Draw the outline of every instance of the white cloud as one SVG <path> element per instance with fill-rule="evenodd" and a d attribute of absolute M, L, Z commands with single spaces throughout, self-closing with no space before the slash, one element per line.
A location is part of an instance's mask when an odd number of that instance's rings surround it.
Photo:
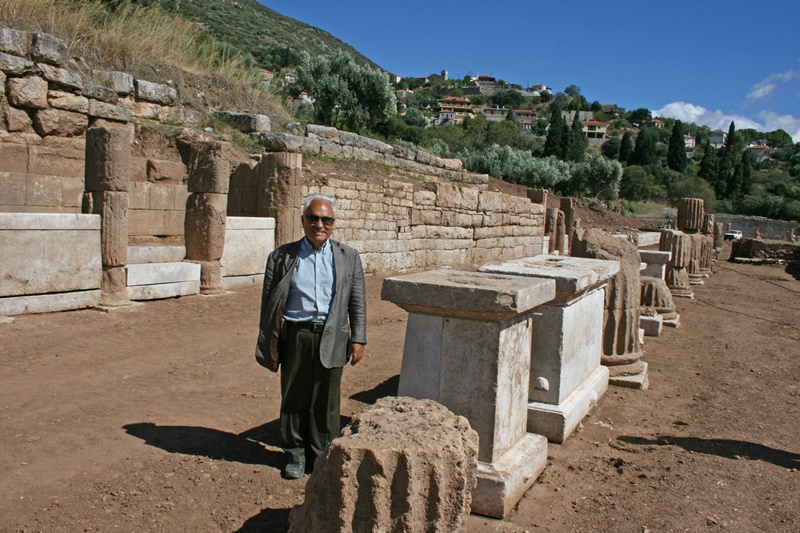
<path fill-rule="evenodd" d="M 800 119 L 788 114 L 784 115 L 768 111 L 761 111 L 757 116 L 763 123 L 757 122 L 749 118 L 740 115 L 726 114 L 720 110 L 709 110 L 701 106 L 684 102 L 673 102 L 657 110 L 651 110 L 654 116 L 677 119 L 687 123 L 692 122 L 698 125 L 707 126 L 712 130 L 716 129 L 727 130 L 731 122 L 734 121 L 737 129 L 753 128 L 759 131 L 766 132 L 782 129 L 788 133 L 795 142 L 800 142 Z"/>
<path fill-rule="evenodd" d="M 772 74 L 760 82 L 752 86 L 747 98 L 753 101 L 762 99 L 774 93 L 778 88 L 780 83 L 784 83 L 796 78 L 800 77 L 800 72 L 791 70 L 785 72 Z"/>

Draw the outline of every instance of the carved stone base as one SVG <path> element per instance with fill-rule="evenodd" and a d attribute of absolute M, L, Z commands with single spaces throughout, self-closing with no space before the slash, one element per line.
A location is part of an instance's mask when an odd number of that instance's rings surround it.
<path fill-rule="evenodd" d="M 648 366 L 646 362 L 642 362 L 643 367 L 641 371 L 633 375 L 621 376 L 613 376 L 609 378 L 609 384 L 611 385 L 642 390 L 649 388 Z"/>

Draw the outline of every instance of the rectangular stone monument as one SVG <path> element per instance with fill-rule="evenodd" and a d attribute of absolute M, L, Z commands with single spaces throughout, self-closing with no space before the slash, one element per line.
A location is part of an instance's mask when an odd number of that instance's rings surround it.
<path fill-rule="evenodd" d="M 473 272 L 438 270 L 384 279 L 382 299 L 395 303 L 410 313 L 407 328 L 398 395 L 437 401 L 455 413 L 466 417 L 479 436 L 478 486 L 473 491 L 472 512 L 501 519 L 515 506 L 524 493 L 535 481 L 546 465 L 547 445 L 545 437 L 527 432 L 527 405 L 533 310 L 555 297 L 555 281 Z"/>
<path fill-rule="evenodd" d="M 552 442 L 562 443 L 574 430 L 608 388 L 608 368 L 600 364 L 603 344 L 604 288 L 608 279 L 619 273 L 619 262 L 566 256 L 543 255 L 480 267 L 480 271 L 555 280 L 556 286 L 556 299 L 539 307 L 534 317 L 528 403 L 528 431 L 546 436 Z"/>
<path fill-rule="evenodd" d="M 671 252 L 667 251 L 639 250 L 640 259 L 647 265 L 641 273 L 642 276 L 653 277 L 663 279 L 665 280 L 666 266 L 671 257 Z"/>

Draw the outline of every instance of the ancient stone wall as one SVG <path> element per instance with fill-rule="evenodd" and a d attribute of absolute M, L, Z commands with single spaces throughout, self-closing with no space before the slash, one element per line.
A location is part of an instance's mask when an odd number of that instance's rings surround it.
<path fill-rule="evenodd" d="M 442 183 L 421 186 L 388 179 L 379 184 L 330 179 L 325 186 L 303 186 L 303 196 L 316 191 L 334 197 L 340 207 L 334 237 L 360 250 L 367 271 L 401 271 L 446 266 L 476 264 L 542 254 L 544 222 L 544 207 L 525 198 Z"/>
<path fill-rule="evenodd" d="M 716 214 L 715 221 L 718 223 L 723 223 L 726 229 L 729 223 L 732 230 L 741 230 L 744 238 L 750 238 L 754 236 L 756 229 L 758 229 L 762 238 L 771 239 L 783 239 L 789 230 L 794 229 L 794 234 L 800 234 L 800 222 L 794 221 L 773 220 L 762 217 L 750 217 L 737 215 L 721 214 Z"/>

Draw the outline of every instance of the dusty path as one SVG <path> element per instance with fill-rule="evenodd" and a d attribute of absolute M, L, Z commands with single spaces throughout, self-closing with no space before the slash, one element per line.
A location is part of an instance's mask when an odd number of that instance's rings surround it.
<path fill-rule="evenodd" d="M 304 481 L 282 481 L 279 470 L 284 460 L 275 445 L 279 379 L 252 361 L 260 290 L 253 288 L 217 298 L 193 297 L 155 302 L 134 310 L 109 314 L 87 311 L 18 317 L 13 324 L 0 326 L 0 531 L 284 531 L 290 508 L 302 502 Z M 469 517 L 470 532 L 515 531 L 800 531 L 800 281 L 783 267 L 724 264 L 698 293 L 698 301 L 678 301 L 684 325 L 646 343 L 652 386 L 647 392 L 613 389 L 568 443 L 550 448 L 551 462 L 543 477 L 505 521 Z M 369 282 L 369 345 L 364 363 L 345 371 L 343 415 L 351 415 L 381 396 L 396 392 L 405 324 L 405 312 L 379 300 L 381 279 L 370 277 Z"/>

